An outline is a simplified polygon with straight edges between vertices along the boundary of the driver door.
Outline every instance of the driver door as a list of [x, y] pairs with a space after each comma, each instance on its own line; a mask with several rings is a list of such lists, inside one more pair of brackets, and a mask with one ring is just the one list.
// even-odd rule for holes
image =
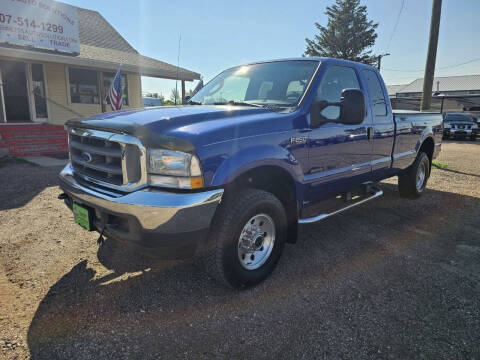
[[[317, 202], [344, 193], [356, 186], [371, 180], [371, 160], [372, 144], [368, 138], [368, 132], [371, 131], [372, 121], [369, 109], [367, 105], [367, 113], [364, 120], [361, 124], [351, 125], [333, 121], [338, 119], [340, 115], [340, 110], [338, 106], [328, 106], [321, 111], [321, 115], [326, 121], [318, 127], [311, 129], [309, 141], [309, 172], [306, 179], [309, 183], [311, 202]], [[329, 67], [324, 74], [318, 89], [316, 97], [317, 101], [339, 102], [343, 90], [349, 88], [361, 89], [360, 80], [355, 69], [351, 67], [334, 65]]]

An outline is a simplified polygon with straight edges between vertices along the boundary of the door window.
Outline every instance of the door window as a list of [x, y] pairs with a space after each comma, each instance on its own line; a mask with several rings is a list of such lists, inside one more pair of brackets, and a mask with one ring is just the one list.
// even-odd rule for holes
[[370, 96], [372, 102], [373, 110], [375, 116], [386, 116], [387, 114], [386, 102], [383, 90], [377, 75], [374, 71], [370, 70], [362, 70], [366, 80], [367, 86]]
[[[336, 102], [340, 101], [342, 91], [349, 88], [360, 89], [357, 74], [353, 68], [341, 66], [333, 66], [328, 68], [322, 79], [317, 92], [317, 100], [321, 101]], [[330, 120], [334, 120], [338, 118], [340, 113], [340, 110], [338, 106], [328, 106], [322, 110], [321, 115]]]

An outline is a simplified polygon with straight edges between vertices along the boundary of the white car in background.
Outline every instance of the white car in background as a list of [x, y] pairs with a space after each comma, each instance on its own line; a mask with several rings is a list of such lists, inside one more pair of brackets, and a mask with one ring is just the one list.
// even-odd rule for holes
[[143, 103], [143, 107], [150, 107], [163, 106], [162, 101], [160, 98], [148, 97], [143, 97], [142, 99]]

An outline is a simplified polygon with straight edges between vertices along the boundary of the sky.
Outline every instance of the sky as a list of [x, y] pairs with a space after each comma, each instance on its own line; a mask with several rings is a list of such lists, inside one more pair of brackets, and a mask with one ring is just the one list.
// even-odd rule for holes
[[[100, 12], [128, 42], [142, 54], [175, 65], [177, 61], [179, 37], [181, 36], [180, 55], [180, 66], [199, 73], [207, 81], [226, 68], [245, 63], [261, 60], [301, 56], [306, 47], [305, 38], [313, 38], [318, 32], [313, 23], [327, 24], [325, 9], [335, 0], [299, 0], [295, 2], [284, 0], [247, 0], [237, 1], [223, 0], [197, 1], [121, 0], [64, 0], [63, 2]], [[387, 84], [406, 84], [423, 75], [428, 42], [432, 0], [361, 0], [362, 4], [367, 6], [368, 18], [380, 24], [377, 29], [378, 37], [372, 50], [376, 55], [387, 52], [391, 55], [382, 59], [382, 74]], [[480, 0], [443, 0], [435, 76], [480, 74], [480, 41], [478, 37], [480, 26]], [[176, 81], [143, 77], [141, 90], [161, 93], [168, 98]], [[186, 82], [187, 90], [193, 88], [196, 83]]]

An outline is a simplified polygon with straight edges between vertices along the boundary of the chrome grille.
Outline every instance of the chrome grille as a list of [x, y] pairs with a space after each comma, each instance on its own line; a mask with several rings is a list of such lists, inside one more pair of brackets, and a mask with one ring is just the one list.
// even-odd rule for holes
[[88, 129], [71, 128], [68, 132], [69, 134], [69, 147], [71, 163], [76, 174], [84, 178], [85, 180], [124, 190], [131, 190], [146, 184], [145, 167], [145, 150], [139, 140], [133, 137], [126, 135]]

